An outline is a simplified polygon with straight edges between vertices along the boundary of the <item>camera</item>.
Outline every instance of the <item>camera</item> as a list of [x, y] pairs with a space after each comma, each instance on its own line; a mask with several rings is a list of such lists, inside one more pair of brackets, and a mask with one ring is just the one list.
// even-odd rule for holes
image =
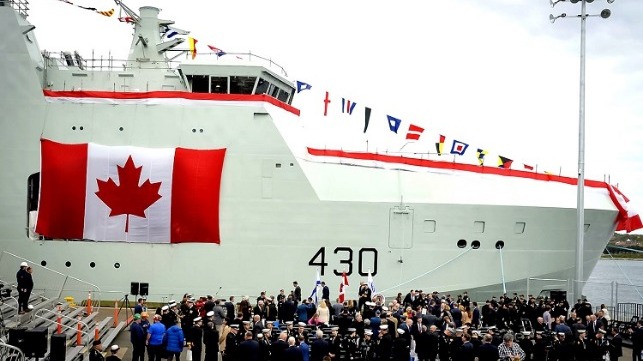
[[4, 284], [0, 283], [0, 297], [3, 298], [7, 298], [11, 296], [11, 289], [9, 288], [4, 288]]

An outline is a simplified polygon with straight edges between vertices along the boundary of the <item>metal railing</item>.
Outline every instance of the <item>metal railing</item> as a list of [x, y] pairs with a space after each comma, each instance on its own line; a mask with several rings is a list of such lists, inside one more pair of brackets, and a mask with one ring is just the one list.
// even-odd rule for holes
[[643, 317], [643, 304], [631, 303], [618, 303], [615, 307], [613, 311], [609, 310], [614, 313], [611, 316], [612, 320], [624, 322], [629, 322], [633, 320], [633, 319], [637, 320]]
[[10, 6], [14, 8], [19, 14], [26, 18], [28, 16], [29, 4], [28, 0], [0, 0], [0, 6]]
[[[77, 67], [78, 69], [92, 71], [125, 71], [135, 69], [157, 69], [174, 70], [183, 62], [179, 60], [175, 60], [178, 56], [162, 61], [147, 61], [143, 59], [138, 59], [135, 61], [119, 59], [115, 59], [111, 54], [106, 57], [101, 56], [96, 57], [92, 51], [91, 58], [85, 59], [76, 52], [72, 53], [63, 51], [43, 51], [42, 55], [45, 60], [46, 67], [64, 66], [67, 67]], [[249, 52], [246, 53], [227, 53], [226, 55], [229, 59], [233, 58], [240, 63], [246, 62], [263, 66], [269, 69], [276, 69], [279, 74], [288, 77], [286, 69], [271, 59]], [[207, 57], [212, 62], [204, 63], [199, 63], [199, 65], [213, 65], [219, 63], [233, 64], [213, 53], [199, 54], [200, 57]]]
[[21, 349], [11, 345], [6, 344], [3, 340], [0, 339], [0, 360], [5, 361], [25, 361], [25, 356]]
[[[28, 259], [16, 255], [7, 251], [3, 251], [0, 255], [0, 264], [2, 264], [3, 258], [6, 256], [12, 257], [20, 261], [24, 261], [30, 264], [32, 267], [35, 266], [61, 277], [61, 287], [57, 290], [41, 288], [46, 292], [50, 291], [55, 293], [52, 298], [56, 298], [61, 299], [63, 295], [63, 292], [78, 291], [90, 292], [93, 296], [93, 300], [99, 309], [101, 291], [100, 287], [90, 282], [82, 280], [73, 276], [68, 275], [47, 267]], [[89, 288], [77, 290], [69, 289], [65, 288], [70, 279]]]

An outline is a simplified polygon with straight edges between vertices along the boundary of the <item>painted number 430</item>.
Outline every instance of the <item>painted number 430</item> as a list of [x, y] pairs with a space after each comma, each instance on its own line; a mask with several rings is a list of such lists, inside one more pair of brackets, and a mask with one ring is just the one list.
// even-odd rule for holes
[[[378, 254], [376, 248], [361, 248], [357, 253], [358, 255], [356, 264], [359, 275], [367, 277], [369, 270], [374, 277], [377, 273], [377, 262]], [[354, 253], [352, 248], [346, 247], [338, 247], [333, 250], [333, 255], [337, 255], [340, 265], [344, 265], [344, 269], [334, 269], [333, 273], [338, 276], [341, 276], [344, 271], [347, 275], [351, 275], [353, 271], [354, 259]], [[328, 266], [328, 262], [326, 262], [326, 247], [321, 247], [312, 257], [309, 261], [308, 265], [320, 267], [320, 275], [324, 276], [326, 267]]]

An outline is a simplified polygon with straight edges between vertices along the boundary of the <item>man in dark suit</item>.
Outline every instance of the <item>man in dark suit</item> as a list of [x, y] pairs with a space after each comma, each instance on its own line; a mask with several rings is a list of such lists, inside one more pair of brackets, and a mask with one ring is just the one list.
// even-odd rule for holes
[[643, 321], [639, 320], [637, 323], [636, 327], [633, 331], [631, 338], [633, 351], [632, 356], [632, 361], [641, 361], [641, 353], [643, 350]]
[[410, 290], [410, 291], [404, 298], [402, 303], [404, 307], [411, 306], [413, 305], [417, 296], [415, 290]]
[[617, 328], [612, 328], [611, 332], [612, 336], [609, 349], [610, 361], [617, 361], [619, 357], [623, 356], [622, 346], [623, 340], [619, 333]]
[[237, 360], [250, 361], [259, 361], [259, 343], [253, 339], [253, 333], [249, 331], [245, 332], [244, 341], [239, 344], [238, 349], [238, 353], [237, 351], [238, 356]]
[[323, 337], [324, 335], [322, 330], [316, 330], [316, 339], [312, 342], [311, 349], [311, 361], [322, 361], [324, 356], [329, 356], [330, 347], [327, 341]]
[[226, 318], [228, 322], [229, 325], [235, 316], [235, 311], [234, 296], [230, 296], [228, 301], [226, 301], [224, 305], [226, 310]]
[[322, 299], [325, 300], [329, 300], [330, 302], [330, 293], [329, 288], [325, 283], [324, 281], [321, 282], [322, 288]]
[[283, 359], [285, 350], [288, 348], [287, 340], [288, 336], [286, 331], [282, 331], [279, 335], [279, 336], [278, 340], [272, 343], [271, 348], [272, 360], [281, 360]]
[[481, 315], [478, 306], [477, 302], [473, 302], [472, 316], [472, 320], [471, 321], [472, 327], [477, 328], [480, 326]]
[[284, 323], [288, 321], [293, 321], [295, 316], [296, 310], [296, 304], [294, 300], [294, 296], [289, 294], [286, 300], [281, 307], [279, 311], [280, 316], [280, 320]]
[[293, 293], [295, 303], [301, 302], [302, 298], [301, 293], [301, 289], [299, 285], [298, 287], [298, 282], [294, 280], [293, 285], [294, 288]]
[[465, 332], [462, 336], [462, 340], [463, 342], [458, 351], [456, 359], [460, 361], [474, 361], [475, 357], [473, 344], [470, 342], [471, 336]]
[[416, 322], [412, 325], [410, 334], [415, 338], [417, 338], [419, 334], [421, 334], [422, 333], [423, 319], [422, 315], [418, 315], [416, 318]]
[[289, 337], [288, 342], [288, 347], [284, 352], [282, 361], [303, 361], [303, 356], [302, 352], [300, 348], [296, 346], [296, 341], [294, 337]]
[[483, 342], [478, 351], [478, 361], [497, 361], [499, 357], [499, 353], [497, 347], [491, 343], [493, 338], [490, 334], [485, 334], [482, 341]]

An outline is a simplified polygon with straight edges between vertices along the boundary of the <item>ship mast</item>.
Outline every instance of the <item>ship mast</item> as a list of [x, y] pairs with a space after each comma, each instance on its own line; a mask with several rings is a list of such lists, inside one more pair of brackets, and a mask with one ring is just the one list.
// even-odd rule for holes
[[[166, 69], [170, 69], [170, 60], [165, 52], [169, 51], [186, 40], [179, 37], [170, 40], [164, 41], [164, 36], [170, 29], [170, 25], [174, 24], [175, 21], [159, 19], [160, 8], [145, 6], [140, 8], [138, 13], [131, 9], [120, 0], [113, 0], [128, 16], [128, 22], [133, 23], [134, 27], [134, 32], [127, 62], [127, 68]], [[190, 32], [181, 30], [184, 35]]]

